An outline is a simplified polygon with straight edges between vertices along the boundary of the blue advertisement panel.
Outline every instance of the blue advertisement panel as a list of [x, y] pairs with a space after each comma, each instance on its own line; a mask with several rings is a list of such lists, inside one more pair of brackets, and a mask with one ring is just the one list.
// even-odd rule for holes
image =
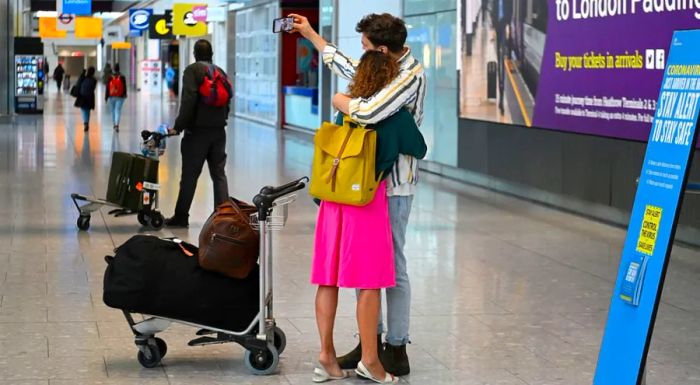
[[59, 0], [62, 1], [62, 14], [69, 14], [85, 16], [92, 16], [92, 0]]
[[695, 143], [700, 95], [700, 30], [674, 32], [657, 103], [644, 161], [609, 311], [607, 324], [599, 356], [593, 385], [635, 385], [640, 383], [645, 363], [679, 213], [680, 202], [687, 182], [687, 175]]

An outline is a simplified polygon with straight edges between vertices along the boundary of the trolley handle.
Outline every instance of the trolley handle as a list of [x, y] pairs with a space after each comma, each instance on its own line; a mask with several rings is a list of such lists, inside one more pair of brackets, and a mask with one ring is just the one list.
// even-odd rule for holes
[[152, 137], [159, 140], [167, 137], [176, 136], [180, 134], [162, 134], [158, 132], [145, 130], [141, 130], [141, 136], [144, 141], [148, 140]]
[[269, 193], [258, 193], [253, 199], [253, 204], [258, 208], [258, 221], [265, 221], [270, 213], [274, 201], [284, 196], [300, 190], [304, 189], [309, 180], [309, 177], [303, 177], [297, 180], [278, 187], [273, 187], [267, 190], [264, 188], [260, 191], [273, 191]]
[[[293, 187], [298, 185], [301, 182], [308, 182], [309, 178], [305, 176], [281, 186], [276, 187], [270, 186], [265, 186], [260, 190], [259, 194], [266, 195], [274, 194], [281, 191], [286, 190]], [[297, 191], [296, 189], [292, 191]], [[304, 187], [302, 186], [300, 189]], [[285, 195], [287, 194], [282, 194]]]

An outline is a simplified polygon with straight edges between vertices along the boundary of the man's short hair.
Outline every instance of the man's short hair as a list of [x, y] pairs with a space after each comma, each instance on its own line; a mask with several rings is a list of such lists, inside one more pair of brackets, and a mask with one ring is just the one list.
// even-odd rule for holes
[[213, 51], [211, 43], [207, 40], [201, 39], [195, 43], [194, 48], [194, 56], [197, 61], [211, 61], [213, 56]]
[[402, 51], [407, 37], [407, 30], [403, 20], [388, 13], [378, 14], [373, 13], [366, 16], [360, 20], [356, 26], [357, 33], [364, 33], [369, 41], [376, 46], [386, 46], [392, 53], [397, 53]]

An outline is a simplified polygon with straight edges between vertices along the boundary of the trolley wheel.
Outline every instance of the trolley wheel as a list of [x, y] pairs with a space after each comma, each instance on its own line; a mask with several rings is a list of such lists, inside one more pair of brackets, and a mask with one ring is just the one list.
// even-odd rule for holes
[[279, 361], [279, 354], [276, 348], [268, 346], [265, 350], [253, 350], [255, 351], [246, 350], [244, 357], [244, 364], [253, 375], [268, 375], [273, 373], [277, 368]]
[[80, 230], [85, 231], [89, 230], [90, 224], [90, 215], [80, 215], [77, 221], [77, 226]]
[[162, 214], [161, 213], [156, 211], [151, 214], [150, 219], [150, 226], [155, 229], [157, 230], [163, 227], [164, 222], [164, 218]]
[[139, 211], [137, 214], [137, 219], [139, 223], [140, 224], [145, 227], [149, 225], [150, 218], [145, 211]]
[[168, 348], [166, 343], [163, 339], [156, 337], [155, 339], [156, 345], [158, 348], [160, 355], [161, 359], [165, 357], [167, 353]]
[[286, 336], [285, 334], [279, 327], [275, 326], [274, 329], [274, 345], [279, 355], [281, 355], [284, 351], [286, 347]]
[[138, 361], [143, 367], [148, 368], [153, 368], [159, 365], [161, 361], [162, 357], [158, 346], [153, 346], [149, 344], [144, 345], [146, 352], [139, 350], [137, 357]]

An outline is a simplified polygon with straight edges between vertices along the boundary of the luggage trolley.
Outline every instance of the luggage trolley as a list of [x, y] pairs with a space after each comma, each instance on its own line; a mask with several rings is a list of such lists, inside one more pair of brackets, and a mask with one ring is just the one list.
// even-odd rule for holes
[[[131, 186], [140, 192], [140, 201], [138, 210], [124, 206], [106, 199], [99, 199], [75, 193], [70, 195], [79, 213], [76, 226], [83, 231], [89, 230], [91, 214], [104, 206], [116, 207], [108, 213], [117, 217], [136, 214], [138, 222], [143, 226], [149, 226], [157, 230], [164, 225], [164, 217], [157, 209], [159, 184], [144, 180]], [[141, 146], [142, 154], [146, 157], [156, 161], [164, 153], [166, 137], [171, 136], [166, 130], [160, 129], [156, 131], [149, 131], [145, 130], [141, 132], [142, 141]], [[88, 202], [81, 206], [78, 201]], [[157, 181], [157, 166], [156, 164], [155, 177]], [[129, 180], [125, 178], [124, 181], [128, 184]]]
[[137, 359], [142, 366], [149, 368], [157, 367], [167, 352], [167, 344], [163, 339], [156, 337], [156, 334], [166, 330], [173, 322], [198, 328], [197, 337], [190, 341], [188, 346], [200, 346], [235, 342], [245, 348], [244, 364], [254, 375], [268, 375], [275, 371], [279, 362], [279, 358], [286, 346], [286, 335], [276, 324], [273, 311], [273, 273], [272, 232], [279, 230], [286, 224], [288, 213], [288, 205], [296, 200], [295, 192], [303, 189], [309, 180], [307, 176], [299, 179], [279, 187], [266, 186], [261, 189], [259, 194], [254, 197], [253, 202], [259, 211], [251, 215], [251, 225], [258, 230], [260, 235], [259, 282], [259, 310], [246, 329], [241, 331], [228, 330], [186, 321], [157, 316], [142, 315], [143, 320], [137, 322], [130, 311], [122, 310], [135, 338], [135, 343], [138, 348]]

